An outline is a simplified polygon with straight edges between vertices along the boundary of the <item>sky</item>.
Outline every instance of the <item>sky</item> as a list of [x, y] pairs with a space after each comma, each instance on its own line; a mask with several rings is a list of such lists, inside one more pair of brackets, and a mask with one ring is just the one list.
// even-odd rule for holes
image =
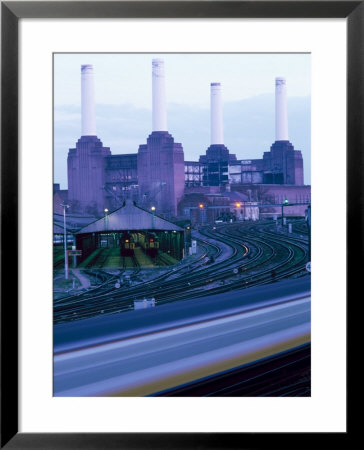
[[302, 151], [304, 162], [305, 184], [310, 184], [310, 91], [311, 71], [309, 54], [243, 54], [239, 53], [205, 54], [133, 54], [129, 53], [91, 54], [54, 54], [54, 183], [61, 183], [61, 189], [67, 189], [67, 156], [69, 148], [74, 148], [81, 134], [81, 64], [93, 64], [94, 71], [97, 135], [106, 147], [110, 147], [112, 154], [137, 153], [139, 144], [144, 144], [152, 129], [152, 58], [163, 58], [165, 66], [168, 130], [177, 142], [182, 143], [186, 161], [197, 161], [210, 145], [210, 82], [220, 82], [222, 86], [224, 128], [224, 144], [240, 159], [250, 159], [261, 158], [275, 140], [274, 95], [276, 77], [285, 77], [287, 86], [288, 120], [289, 139], [296, 149]]

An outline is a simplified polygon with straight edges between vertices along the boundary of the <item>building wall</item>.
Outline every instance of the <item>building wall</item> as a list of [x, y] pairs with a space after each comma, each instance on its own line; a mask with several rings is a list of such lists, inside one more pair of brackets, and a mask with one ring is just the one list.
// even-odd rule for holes
[[200, 155], [199, 162], [204, 164], [203, 167], [203, 186], [218, 186], [222, 187], [226, 186], [229, 182], [229, 171], [228, 169], [230, 161], [236, 161], [236, 156], [229, 153], [228, 149], [225, 145], [221, 144], [212, 144], [207, 150], [205, 155]]
[[63, 214], [63, 209], [62, 204], [68, 204], [68, 192], [67, 190], [63, 190], [57, 189], [59, 190], [54, 191], [53, 200], [53, 212], [59, 214]]
[[295, 216], [304, 217], [308, 205], [306, 204], [311, 202], [311, 186], [274, 185], [236, 186], [232, 186], [232, 190], [241, 192], [247, 195], [251, 201], [256, 201], [262, 204], [275, 204], [280, 206], [274, 207], [267, 207], [263, 209], [260, 209], [260, 217], [263, 218], [281, 214], [281, 205], [286, 198], [289, 203], [307, 203], [302, 205], [290, 206], [284, 207], [284, 214], [288, 216]]
[[148, 137], [147, 144], [139, 146], [137, 163], [138, 165], [138, 177], [139, 193], [142, 203], [151, 206], [156, 206], [158, 213], [166, 216], [177, 215], [177, 206], [183, 195], [185, 182], [184, 159], [184, 155], [182, 145], [174, 142], [173, 138], [168, 132], [161, 131], [154, 132]]
[[230, 184], [261, 184], [263, 181], [263, 160], [255, 159], [253, 160], [240, 160], [233, 162], [229, 164], [229, 180]]
[[68, 155], [68, 201], [70, 204], [71, 212], [76, 212], [100, 215], [105, 207], [105, 193], [103, 188], [105, 181], [105, 168], [106, 166], [105, 157], [110, 154], [110, 149], [103, 146], [102, 142], [95, 136], [83, 136], [78, 141], [75, 149], [70, 149]]
[[272, 144], [270, 152], [265, 152], [263, 156], [263, 166], [264, 174], [263, 183], [268, 184], [279, 184], [300, 185], [304, 185], [303, 176], [303, 161], [301, 152], [299, 150], [295, 150], [292, 144], [288, 141], [277, 141]]
[[277, 141], [271, 147], [270, 152], [264, 152], [262, 159], [244, 160], [237, 160], [235, 155], [229, 153], [228, 149], [222, 145], [218, 145], [210, 146], [205, 155], [200, 156], [199, 162], [193, 162], [189, 161], [185, 163], [185, 187], [210, 186], [219, 186], [223, 188], [228, 184], [235, 185], [249, 185], [266, 184], [281, 185], [286, 184], [299, 186], [304, 185], [304, 177], [303, 160], [301, 152], [294, 149], [293, 145], [288, 141]]
[[185, 161], [184, 167], [185, 175], [185, 185], [187, 188], [190, 187], [198, 187], [203, 185], [203, 172], [204, 164], [194, 161]]
[[[230, 155], [228, 149], [223, 145], [210, 146], [205, 155], [200, 156], [199, 161], [184, 161], [184, 157], [182, 145], [174, 142], [173, 137], [167, 132], [162, 131], [153, 133], [147, 138], [147, 143], [139, 146], [138, 154], [111, 155], [110, 149], [104, 146], [96, 136], [81, 137], [74, 148], [69, 150], [68, 159], [68, 202], [71, 207], [71, 212], [102, 216], [105, 207], [111, 211], [121, 207], [125, 199], [130, 198], [146, 209], [155, 205], [159, 214], [169, 217], [178, 215], [177, 207], [184, 195], [193, 191], [208, 194], [223, 192], [229, 188], [246, 193], [249, 197], [249, 201], [280, 203], [286, 198], [291, 202], [305, 202], [310, 200], [310, 186], [303, 186], [303, 161], [301, 152], [293, 149], [292, 144], [287, 141], [278, 141], [273, 144], [270, 152], [265, 152], [262, 159], [244, 160], [236, 160], [236, 155]], [[298, 209], [298, 215], [302, 215], [305, 207]]]
[[105, 174], [105, 193], [107, 202], [107, 206], [110, 211], [114, 210], [122, 206], [124, 200], [131, 199], [135, 201], [139, 201], [138, 194], [138, 184], [137, 161], [137, 153], [133, 154], [123, 154], [107, 156], [105, 159], [106, 163]]

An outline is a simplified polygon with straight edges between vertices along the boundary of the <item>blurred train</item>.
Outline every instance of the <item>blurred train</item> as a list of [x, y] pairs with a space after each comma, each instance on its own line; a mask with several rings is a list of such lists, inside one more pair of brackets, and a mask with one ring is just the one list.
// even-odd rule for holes
[[[200, 391], [191, 395], [201, 395], [200, 379], [211, 377], [213, 385], [209, 392], [212, 396], [219, 389], [219, 395], [225, 395], [221, 383], [221, 373], [230, 371], [236, 367], [236, 361], [241, 360], [242, 369], [249, 368], [251, 363], [259, 362], [267, 373], [274, 367], [288, 367], [277, 363], [275, 357], [293, 351], [296, 361], [309, 361], [309, 356], [302, 359], [302, 354], [295, 352], [307, 347], [311, 339], [311, 280], [308, 276], [245, 289], [243, 303], [241, 290], [232, 291], [169, 303], [167, 308], [144, 308], [136, 313], [132, 311], [119, 314], [101, 314], [83, 324], [82, 333], [79, 332], [79, 321], [71, 321], [54, 325], [54, 397], [76, 396], [81, 397], [118, 395], [123, 396], [133, 396], [174, 395], [170, 390], [177, 386], [196, 385]], [[195, 353], [190, 353], [189, 364], [182, 364], [186, 355], [185, 342], [189, 342]], [[238, 341], [234, 337], [244, 329], [249, 331], [249, 336]], [[158, 383], [150, 383], [151, 370], [158, 375]], [[205, 323], [206, 329], [196, 331], [195, 323]], [[303, 364], [298, 371], [300, 376], [310, 368]], [[144, 344], [149, 337], [154, 340], [151, 348]], [[120, 363], [125, 367], [125, 376], [120, 377]], [[170, 340], [171, 329], [176, 331], [174, 342]], [[230, 314], [234, 314], [234, 321], [225, 320]], [[282, 383], [290, 390], [291, 380]], [[100, 382], [93, 384], [92, 379], [97, 375]], [[263, 353], [269, 366], [261, 362]], [[158, 358], [151, 357], [151, 352], [158, 352]], [[275, 380], [273, 376], [262, 388]], [[195, 339], [197, 331], [203, 339]], [[258, 388], [253, 383], [251, 393]], [[97, 358], [92, 350], [97, 348]], [[217, 378], [210, 368], [215, 368]], [[238, 388], [230, 378], [233, 388]], [[114, 343], [110, 351], [110, 341]], [[252, 307], [256, 312], [251, 315]], [[234, 334], [232, 328], [237, 330]]]
[[158, 252], [159, 248], [159, 239], [156, 233], [150, 232], [147, 233], [139, 235], [139, 239], [140, 245], [143, 249], [145, 253], [152, 257], [156, 256]]
[[135, 246], [135, 240], [132, 234], [128, 233], [123, 233], [121, 237], [120, 238], [120, 252], [121, 256], [131, 256], [134, 254]]

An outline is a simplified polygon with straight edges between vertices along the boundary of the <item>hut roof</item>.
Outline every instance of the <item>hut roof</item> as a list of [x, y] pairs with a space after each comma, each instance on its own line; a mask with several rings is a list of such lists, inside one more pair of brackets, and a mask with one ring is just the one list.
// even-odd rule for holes
[[78, 234], [90, 233], [95, 232], [129, 230], [129, 231], [140, 230], [168, 230], [183, 231], [183, 229], [175, 224], [156, 215], [154, 215], [154, 222], [152, 213], [137, 206], [131, 201], [127, 200], [121, 208], [107, 215], [107, 218], [102, 218], [90, 224], [78, 231]]

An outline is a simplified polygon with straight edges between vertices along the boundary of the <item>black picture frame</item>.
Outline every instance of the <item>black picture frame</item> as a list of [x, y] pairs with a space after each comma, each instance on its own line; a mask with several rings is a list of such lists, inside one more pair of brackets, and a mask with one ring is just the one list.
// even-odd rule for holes
[[[101, 433], [18, 433], [18, 304], [17, 289], [19, 280], [17, 271], [19, 246], [18, 239], [18, 104], [18, 21], [22, 18], [230, 18], [347, 18], [347, 24], [347, 185], [347, 253], [340, 256], [347, 258], [347, 302], [354, 294], [363, 269], [363, 262], [358, 263], [354, 255], [354, 249], [362, 249], [363, 212], [364, 106], [364, 1], [232, 1], [99, 1], [85, 2], [9, 1], [1, 2], [1, 448], [12, 449], [132, 449], [146, 448], [157, 449], [211, 448], [216, 449], [239, 448], [270, 448], [277, 445], [293, 447], [305, 445], [311, 437], [318, 446], [332, 436], [340, 447], [348, 449], [348, 438], [352, 436], [348, 409], [346, 433], [285, 434], [283, 439], [282, 433], [167, 433]], [[351, 348], [347, 340], [347, 349]]]

